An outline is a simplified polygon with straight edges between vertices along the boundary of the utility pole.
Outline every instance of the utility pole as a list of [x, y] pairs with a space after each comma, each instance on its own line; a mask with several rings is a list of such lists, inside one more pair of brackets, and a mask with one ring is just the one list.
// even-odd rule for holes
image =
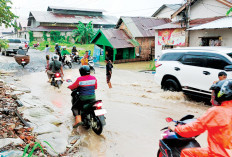
[[189, 27], [190, 15], [190, 10], [191, 0], [187, 0], [186, 5], [186, 13], [185, 11], [186, 18], [186, 46], [189, 47], [189, 30], [188, 32]]

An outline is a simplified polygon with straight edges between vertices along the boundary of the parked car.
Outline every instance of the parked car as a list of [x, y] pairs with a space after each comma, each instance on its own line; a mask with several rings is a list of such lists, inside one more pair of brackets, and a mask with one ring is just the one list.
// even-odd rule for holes
[[27, 45], [24, 40], [25, 39], [11, 38], [7, 39], [8, 41], [8, 48], [5, 50], [2, 49], [1, 51], [3, 56], [4, 55], [9, 56], [9, 54], [14, 53], [12, 54], [16, 54], [16, 53], [21, 45], [23, 49], [23, 50], [28, 51], [28, 49]]
[[188, 48], [177, 48], [163, 51], [163, 54], [158, 62], [158, 67], [156, 68], [155, 81], [160, 84], [162, 89], [166, 90], [175, 91], [182, 91], [186, 94], [198, 96], [206, 98], [210, 98], [211, 92], [209, 89], [214, 81], [218, 80], [218, 73], [225, 70], [227, 74], [227, 78], [232, 78], [232, 48], [214, 47], [190, 47]]

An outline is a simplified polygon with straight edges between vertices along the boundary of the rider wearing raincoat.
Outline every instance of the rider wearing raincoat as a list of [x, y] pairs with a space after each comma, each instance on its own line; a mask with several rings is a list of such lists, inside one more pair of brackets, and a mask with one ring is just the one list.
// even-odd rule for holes
[[206, 113], [195, 121], [195, 122], [184, 125], [179, 125], [176, 127], [168, 127], [174, 131], [181, 136], [186, 138], [196, 136], [208, 130], [208, 148], [187, 148], [183, 149], [181, 153], [181, 157], [232, 157], [232, 79], [220, 81], [212, 86], [210, 89], [215, 91], [215, 99], [219, 105], [208, 109]]

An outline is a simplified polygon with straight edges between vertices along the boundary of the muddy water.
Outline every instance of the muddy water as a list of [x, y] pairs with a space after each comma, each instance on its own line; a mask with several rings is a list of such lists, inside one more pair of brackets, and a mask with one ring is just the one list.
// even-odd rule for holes
[[[199, 103], [186, 101], [182, 93], [177, 93], [163, 92], [154, 82], [153, 75], [142, 73], [123, 70], [116, 70], [117, 68], [135, 70], [141, 70], [150, 65], [145, 62], [138, 66], [133, 63], [116, 65], [113, 71], [113, 75], [112, 79], [113, 89], [108, 89], [105, 80], [105, 69], [96, 68], [96, 76], [98, 80], [98, 84], [97, 97], [103, 100], [104, 105], [108, 112], [107, 116], [107, 124], [102, 135], [100, 136], [95, 135], [92, 131], [79, 130], [81, 136], [82, 142], [78, 156], [80, 155], [85, 156], [154, 156], [158, 148], [158, 141], [161, 133], [159, 130], [167, 125], [163, 118], [170, 116], [177, 119], [186, 114], [194, 114], [198, 116], [200, 115], [208, 108]], [[55, 115], [63, 121], [62, 130], [64, 134], [71, 134], [73, 119], [71, 111], [70, 92], [67, 88], [68, 84], [64, 83], [60, 89], [53, 88], [46, 82], [47, 78], [44, 72], [30, 74], [33, 71], [42, 71], [44, 68], [40, 61], [44, 61], [44, 56], [39, 56], [38, 51], [37, 54], [32, 54], [32, 62], [24, 69], [15, 63], [14, 59], [9, 57], [0, 57], [0, 62], [4, 64], [4, 69], [8, 70], [18, 70], [17, 74], [21, 81], [17, 83], [19, 85], [31, 88], [34, 98], [49, 102], [51, 102], [51, 106], [56, 111]], [[79, 76], [77, 69], [69, 70], [65, 69], [65, 77], [74, 80]], [[206, 142], [205, 135], [198, 138], [202, 146], [206, 146]]]
[[[106, 123], [107, 123], [101, 136], [97, 136], [91, 131], [80, 129], [79, 130], [82, 141], [79, 154], [78, 155], [95, 157], [104, 156], [115, 157], [113, 156], [126, 157], [130, 156], [139, 157], [143, 156], [148, 157], [155, 156], [158, 148], [158, 142], [161, 133], [159, 130], [167, 125], [164, 118], [168, 116], [177, 119], [187, 114], [193, 114], [199, 117], [207, 108], [209, 108], [200, 103], [186, 101], [184, 95], [180, 93], [163, 92], [155, 82], [152, 74], [117, 69], [113, 69], [112, 84], [113, 88], [109, 90], [106, 83], [105, 72], [105, 68], [96, 68], [96, 73], [95, 75], [98, 81], [98, 89], [96, 90], [97, 98], [103, 100], [104, 108], [106, 108], [108, 112], [106, 115]], [[47, 75], [43, 72], [40, 72], [20, 77], [20, 84], [26, 87], [30, 87], [33, 95], [40, 99], [51, 102], [52, 107], [54, 108], [58, 116], [64, 123], [64, 133], [71, 133], [71, 126], [74, 120], [70, 109], [71, 107], [71, 102], [70, 91], [66, 88], [69, 84], [65, 82], [60, 89], [50, 86], [47, 82]], [[72, 79], [73, 81], [79, 76], [78, 69], [65, 69], [65, 79]], [[198, 139], [202, 146], [206, 146], [206, 135], [201, 135]]]

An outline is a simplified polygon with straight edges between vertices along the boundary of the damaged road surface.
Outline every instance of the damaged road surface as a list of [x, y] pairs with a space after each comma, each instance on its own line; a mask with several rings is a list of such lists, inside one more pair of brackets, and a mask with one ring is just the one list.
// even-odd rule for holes
[[[54, 148], [55, 152], [45, 144], [44, 144], [49, 154], [57, 156], [57, 153], [62, 155], [73, 156], [98, 157], [100, 156], [119, 157], [130, 156], [139, 157], [143, 156], [150, 157], [156, 156], [161, 132], [160, 129], [168, 125], [165, 120], [166, 117], [171, 117], [175, 120], [188, 114], [192, 114], [197, 117], [203, 114], [208, 107], [201, 103], [192, 102], [185, 99], [185, 97], [182, 93], [164, 92], [155, 84], [153, 74], [138, 72], [134, 70], [127, 70], [113, 69], [113, 73], [111, 81], [113, 88], [109, 89], [106, 81], [105, 68], [95, 68], [96, 71], [94, 75], [98, 81], [98, 88], [96, 92], [97, 99], [103, 101], [103, 108], [107, 109], [106, 120], [106, 125], [103, 130], [103, 133], [99, 136], [90, 130], [86, 130], [83, 128], [73, 130], [72, 126], [74, 122], [74, 118], [71, 111], [71, 92], [67, 87], [71, 84], [64, 82], [59, 90], [47, 82], [47, 76], [43, 69], [45, 65], [45, 55], [37, 53], [37, 58], [41, 57], [41, 62], [34, 63], [33, 66], [42, 67], [32, 72], [28, 69], [22, 69], [24, 76], [14, 72], [14, 77], [7, 77], [7, 83], [13, 87], [32, 91], [19, 96], [20, 100], [24, 105], [19, 109], [22, 114], [24, 119], [28, 119], [33, 131], [37, 135], [37, 139], [41, 141], [47, 141]], [[72, 69], [64, 69], [64, 79], [70, 79], [74, 82], [79, 75], [78, 65]], [[206, 134], [197, 137], [202, 147], [207, 146]], [[29, 54], [35, 54], [32, 49]], [[25, 68], [30, 68], [30, 64]]]

